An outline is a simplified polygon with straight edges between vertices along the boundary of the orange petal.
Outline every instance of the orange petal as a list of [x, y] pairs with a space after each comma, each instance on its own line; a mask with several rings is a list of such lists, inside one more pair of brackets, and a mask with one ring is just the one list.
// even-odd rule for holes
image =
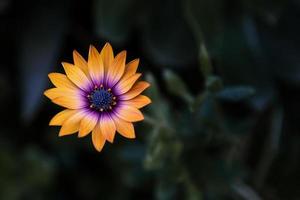
[[128, 100], [133, 98], [142, 93], [145, 89], [149, 87], [151, 85], [147, 82], [144, 81], [140, 81], [133, 85], [133, 86], [128, 92], [120, 96], [121, 99], [124, 100]]
[[107, 75], [108, 70], [112, 65], [114, 58], [113, 50], [110, 44], [108, 43], [106, 43], [102, 49], [100, 55], [101, 55], [104, 66], [105, 75], [106, 73]]
[[90, 78], [89, 74], [88, 67], [86, 60], [75, 50], [73, 52], [73, 58], [75, 66], [79, 67], [85, 74], [88, 78]]
[[53, 88], [46, 90], [44, 93], [44, 95], [48, 97], [50, 99], [54, 99], [60, 97], [75, 96], [73, 97], [80, 96], [80, 91], [75, 91], [80, 89], [77, 89], [61, 88]]
[[105, 139], [102, 134], [101, 132], [100, 123], [97, 123], [92, 133], [92, 141], [94, 146], [96, 150], [100, 152], [102, 149], [105, 143]]
[[114, 118], [113, 116], [114, 124], [115, 122], [117, 132], [118, 132], [123, 136], [127, 138], [135, 138], [135, 133], [134, 128], [132, 123], [125, 121], [116, 116]]
[[138, 73], [131, 76], [131, 77], [125, 80], [120, 80], [122, 81], [118, 82], [115, 88], [116, 88], [116, 94], [118, 95], [123, 94], [130, 90], [134, 84], [139, 78], [141, 75], [142, 74]]
[[124, 80], [125, 80], [135, 74], [137, 70], [139, 63], [139, 59], [134, 59], [136, 60], [133, 60], [127, 64], [126, 63], [125, 70], [125, 71], [120, 81], [123, 79]]
[[49, 125], [54, 126], [59, 126], [63, 124], [66, 120], [77, 112], [79, 111], [75, 110], [65, 109], [54, 116], [49, 123]]
[[143, 114], [136, 108], [132, 106], [124, 105], [120, 105], [120, 107], [116, 110], [115, 114], [122, 119], [128, 122], [134, 122], [143, 120], [144, 118]]
[[104, 78], [104, 68], [101, 56], [100, 57], [99, 53], [95, 47], [91, 45], [89, 50], [88, 63], [88, 67], [91, 78], [94, 84], [100, 85], [102, 82]]
[[64, 122], [60, 130], [59, 135], [59, 136], [63, 136], [72, 134], [78, 131], [80, 126], [80, 122], [81, 120], [84, 116], [84, 112], [82, 111], [77, 111], [77, 112]]
[[100, 124], [101, 132], [105, 138], [107, 140], [112, 143], [113, 143], [114, 138], [116, 129], [115, 125], [113, 121], [109, 115], [102, 115], [100, 118]]
[[80, 68], [69, 63], [67, 63], [63, 62], [62, 64], [66, 73], [68, 78], [76, 85], [80, 88], [87, 91], [89, 88], [91, 84], [89, 80], [84, 73]]
[[48, 75], [48, 76], [51, 81], [54, 85], [54, 86], [59, 87], [68, 88], [72, 89], [77, 88], [77, 86], [73, 84], [70, 80], [71, 79], [68, 79], [66, 75], [59, 73], [51, 73], [49, 74]]
[[58, 105], [71, 109], [78, 109], [86, 107], [86, 104], [82, 99], [75, 96], [69, 96], [65, 97], [60, 97], [53, 99], [52, 98], [52, 102]]
[[121, 105], [122, 104], [135, 107], [137, 108], [141, 108], [151, 103], [151, 101], [148, 97], [143, 95], [140, 95], [132, 99], [124, 101], [121, 101]]
[[87, 135], [93, 130], [95, 126], [98, 121], [98, 116], [96, 116], [91, 113], [86, 113], [86, 115], [82, 118], [79, 130], [79, 135], [77, 136], [82, 137], [83, 137]]
[[109, 67], [107, 72], [106, 83], [109, 87], [113, 87], [120, 79], [124, 73], [125, 68], [126, 56], [126, 51], [122, 51], [116, 56], [111, 66]]

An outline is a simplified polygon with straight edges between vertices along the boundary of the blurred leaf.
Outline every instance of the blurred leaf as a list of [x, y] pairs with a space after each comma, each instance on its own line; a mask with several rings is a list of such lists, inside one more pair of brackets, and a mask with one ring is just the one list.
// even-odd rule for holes
[[222, 100], [236, 102], [244, 100], [249, 98], [255, 94], [255, 89], [249, 86], [233, 86], [229, 87], [225, 87], [224, 89], [217, 93], [217, 97]]
[[200, 55], [199, 57], [200, 61], [201, 71], [203, 74], [205, 78], [206, 78], [211, 75], [212, 75], [213, 69], [210, 59], [209, 54], [208, 54], [206, 46], [202, 43], [200, 47]]
[[101, 37], [105, 38], [105, 39], [113, 42], [114, 43], [124, 43], [128, 37], [133, 25], [139, 16], [138, 8], [136, 7], [137, 1], [135, 0], [112, 0], [108, 1], [104, 0], [94, 0], [93, 12], [94, 20], [94, 25], [96, 33]]
[[270, 169], [278, 153], [278, 151], [280, 147], [281, 142], [280, 140], [282, 136], [283, 128], [283, 120], [284, 118], [283, 113], [283, 109], [281, 106], [277, 106], [274, 110], [271, 117], [270, 124], [270, 131], [267, 135], [266, 141], [265, 141], [261, 155], [261, 157], [257, 166], [257, 169], [253, 178], [254, 183], [255, 185], [258, 189], [262, 187], [267, 178], [269, 174]]
[[215, 52], [218, 52], [216, 58], [218, 65], [216, 65], [221, 77], [226, 85], [238, 85], [236, 84], [249, 85], [255, 87], [257, 94], [255, 98], [251, 99], [251, 104], [257, 109], [265, 109], [269, 102], [270, 98], [268, 98], [274, 89], [274, 67], [270, 65], [268, 58], [265, 54], [261, 41], [260, 34], [258, 31], [256, 21], [254, 21], [252, 17], [245, 15], [233, 20], [228, 19], [225, 30], [220, 38], [222, 45], [213, 47]]
[[147, 73], [146, 75], [146, 79], [150, 84], [151, 85], [149, 89], [145, 91], [147, 92], [147, 93], [155, 102], [160, 100], [161, 98], [159, 91], [158, 85], [152, 73]]
[[162, 181], [161, 181], [157, 184], [156, 189], [156, 199], [159, 200], [167, 200], [180, 199], [179, 195], [178, 197], [178, 192], [179, 192], [177, 187], [175, 186], [177, 185], [176, 183], [168, 182], [166, 183]]
[[200, 94], [196, 96], [196, 97], [193, 103], [192, 107], [192, 111], [194, 111], [198, 108], [201, 107], [204, 101], [208, 94], [208, 92], [204, 92]]
[[186, 197], [187, 195], [187, 200], [201, 200], [203, 199], [202, 195], [203, 196], [201, 192], [199, 191], [198, 190], [194, 185], [190, 184], [189, 184], [187, 190], [188, 190], [187, 193]]
[[244, 183], [234, 183], [233, 185], [232, 183], [232, 188], [234, 191], [235, 192], [241, 197], [246, 200], [262, 200], [262, 199], [257, 193], [254, 189]]
[[6, 145], [1, 145], [0, 150], [0, 170], [0, 177], [1, 175], [0, 183], [0, 198], [3, 199], [13, 200], [22, 199], [41, 199], [49, 187], [53, 180], [55, 172], [55, 165], [53, 161], [49, 156], [44, 153], [39, 149], [31, 146], [24, 149], [20, 152], [15, 152], [10, 146]]
[[189, 92], [185, 84], [181, 78], [176, 74], [170, 70], [165, 70], [163, 74], [165, 81], [167, 85], [167, 89], [173, 94], [179, 97], [184, 99], [187, 103], [191, 103], [193, 101], [193, 97], [192, 96]]
[[151, 132], [151, 134], [149, 138], [149, 143], [145, 159], [144, 164], [145, 168], [149, 170], [153, 170], [161, 168], [161, 163], [159, 159], [160, 154], [161, 150], [160, 149], [162, 148], [160, 143], [155, 144], [159, 135], [161, 131], [161, 129], [157, 127], [154, 127]]
[[[217, 38], [216, 36], [220, 33], [221, 33], [223, 29], [224, 19], [223, 13], [225, 12], [223, 11], [224, 5], [224, 0], [199, 1], [197, 0], [187, 0], [189, 1], [185, 1], [185, 2], [187, 9], [188, 15], [190, 15], [193, 19], [195, 24], [192, 26], [197, 26], [199, 30], [198, 31], [201, 32], [201, 38], [198, 39], [202, 40], [197, 42], [199, 43], [204, 43], [210, 47], [211, 44], [214, 43]], [[194, 29], [195, 34], [198, 35], [200, 34], [195, 32], [198, 30]]]
[[154, 128], [151, 136], [149, 139], [149, 145], [146, 156], [145, 161], [145, 168], [149, 170], [162, 170], [172, 162], [177, 161], [182, 151], [182, 144], [170, 134], [169, 130], [164, 128]]
[[[250, 1], [235, 2], [217, 1], [219, 0], [207, 1], [201, 1], [191, 0], [187, 2], [193, 17], [198, 24], [197, 25], [201, 31], [203, 41], [205, 38], [205, 43], [216, 68], [225, 84], [238, 84], [253, 85], [257, 90], [257, 94], [261, 97], [258, 99], [253, 99], [253, 105], [259, 107], [267, 105], [269, 93], [273, 88], [274, 73], [270, 73], [274, 71], [274, 65], [270, 68], [270, 61], [266, 53], [262, 42], [260, 28], [266, 29], [266, 24], [259, 24], [259, 21], [250, 13], [241, 12], [242, 8], [255, 4]], [[263, 101], [267, 103], [254, 102], [255, 100]], [[276, 46], [279, 42], [275, 41], [272, 44]], [[267, 34], [267, 38], [270, 38], [271, 34]], [[275, 33], [273, 29], [272, 34]], [[258, 5], [257, 8], [261, 9]]]
[[207, 77], [206, 83], [204, 84], [206, 84], [206, 88], [211, 92], [217, 92], [222, 89], [223, 85], [222, 80], [221, 81], [220, 77], [212, 75], [212, 76]]
[[195, 108], [195, 114], [196, 114], [195, 118], [195, 122], [196, 124], [198, 120], [198, 122], [197, 126], [200, 126], [203, 131], [213, 129], [215, 129], [219, 127], [219, 121], [218, 110], [216, 105], [217, 103], [215, 97], [212, 93], [207, 93], [200, 107]]
[[152, 117], [156, 119], [155, 123], [160, 123], [156, 125], [158, 126], [162, 124], [166, 124], [169, 125], [172, 118], [170, 117], [169, 108], [169, 107], [165, 99], [162, 97], [158, 87], [158, 85], [154, 77], [151, 73], [147, 73], [146, 75], [146, 79], [150, 84], [151, 85], [149, 89], [147, 89], [146, 93], [152, 100], [152, 101], [151, 105], [148, 106], [151, 116]]
[[20, 82], [21, 93], [20, 97], [22, 101], [21, 110], [21, 115], [24, 120], [31, 120], [34, 114], [40, 105], [43, 92], [47, 84], [48, 77], [47, 74], [52, 70], [53, 70], [60, 52], [59, 50], [62, 46], [62, 40], [68, 26], [67, 11], [68, 13], [68, 1], [54, 1], [48, 3], [42, 2], [35, 4], [35, 7], [30, 10], [25, 10], [25, 15], [27, 16], [26, 21], [22, 21], [22, 31], [19, 39], [20, 39], [18, 46], [19, 53], [18, 64], [20, 75]]

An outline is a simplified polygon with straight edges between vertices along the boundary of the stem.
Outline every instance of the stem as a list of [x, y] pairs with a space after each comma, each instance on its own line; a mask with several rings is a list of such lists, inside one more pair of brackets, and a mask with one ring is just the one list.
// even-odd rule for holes
[[268, 174], [271, 165], [273, 161], [277, 154], [279, 147], [279, 140], [282, 132], [283, 118], [283, 112], [282, 108], [276, 108], [272, 116], [271, 123], [271, 129], [266, 141], [261, 158], [259, 163], [255, 177], [254, 183], [257, 188], [261, 188], [263, 185]]

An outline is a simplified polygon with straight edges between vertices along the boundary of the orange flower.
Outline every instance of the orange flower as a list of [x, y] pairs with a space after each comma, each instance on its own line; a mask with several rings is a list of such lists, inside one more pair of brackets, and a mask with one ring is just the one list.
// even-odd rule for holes
[[137, 81], [142, 74], [136, 73], [139, 62], [138, 58], [126, 64], [126, 51], [121, 51], [115, 58], [110, 44], [106, 43], [100, 54], [94, 46], [90, 46], [89, 53], [87, 62], [75, 49], [73, 52], [74, 64], [62, 62], [66, 75], [59, 73], [50, 73], [49, 77], [55, 88], [48, 89], [43, 93], [54, 103], [67, 108], [51, 118], [50, 125], [61, 126], [59, 136], [63, 136], [73, 134], [77, 132], [79, 137], [85, 137], [92, 131], [92, 141], [96, 150], [101, 151], [106, 140], [112, 143], [114, 139], [116, 131], [126, 138], [135, 138], [134, 128], [132, 122], [140, 121], [144, 119], [143, 114], [138, 110], [152, 102], [149, 98], [140, 94], [151, 85], [144, 81]]

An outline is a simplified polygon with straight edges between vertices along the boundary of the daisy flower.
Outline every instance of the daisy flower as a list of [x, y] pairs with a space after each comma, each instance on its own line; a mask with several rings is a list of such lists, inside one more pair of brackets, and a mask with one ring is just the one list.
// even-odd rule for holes
[[99, 54], [95, 47], [91, 45], [89, 49], [88, 60], [87, 62], [77, 51], [73, 51], [74, 64], [63, 62], [62, 64], [66, 74], [56, 73], [49, 73], [49, 78], [55, 87], [47, 90], [44, 93], [52, 102], [67, 109], [60, 112], [53, 117], [49, 124], [53, 126], [61, 126], [59, 136], [69, 135], [78, 132], [78, 137], [83, 137], [91, 133], [93, 144], [97, 151], [101, 151], [106, 141], [113, 143], [116, 131], [126, 138], [135, 138], [135, 133], [133, 123], [145, 119], [139, 109], [152, 102], [149, 98], [140, 94], [151, 85], [144, 81], [138, 81], [141, 75], [140, 73], [136, 73], [139, 62], [138, 58], [126, 64], [126, 51], [122, 51], [114, 57], [113, 51], [110, 44], [107, 42]]

